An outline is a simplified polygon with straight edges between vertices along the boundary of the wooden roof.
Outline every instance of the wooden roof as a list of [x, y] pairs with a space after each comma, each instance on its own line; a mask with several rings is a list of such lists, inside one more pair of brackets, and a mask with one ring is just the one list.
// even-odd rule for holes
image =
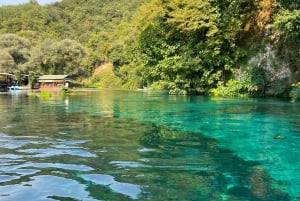
[[38, 82], [41, 83], [48, 83], [63, 82], [68, 81], [66, 80], [68, 76], [69, 75], [42, 75], [44, 76], [40, 76], [38, 79]]
[[11, 76], [15, 76], [13, 74], [9, 73], [0, 73], [0, 75]]
[[63, 80], [69, 76], [67, 75], [43, 75], [39, 77], [39, 80], [42, 80], [40, 81], [45, 80]]
[[43, 82], [48, 81], [53, 81], [64, 80], [69, 76], [67, 75], [43, 75], [39, 77], [39, 81]]

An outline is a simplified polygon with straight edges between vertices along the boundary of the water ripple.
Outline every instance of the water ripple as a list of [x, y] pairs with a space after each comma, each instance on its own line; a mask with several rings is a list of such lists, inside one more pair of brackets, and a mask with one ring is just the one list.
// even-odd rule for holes
[[124, 168], [125, 167], [137, 168], [142, 167], [152, 167], [150, 166], [139, 163], [131, 161], [112, 161], [108, 164], [116, 165], [115, 166]]
[[24, 167], [47, 168], [54, 168], [70, 170], [81, 171], [90, 171], [95, 169], [88, 166], [84, 165], [68, 164], [56, 163], [32, 163], [28, 162], [30, 163], [26, 163], [20, 166], [23, 168]]
[[142, 192], [142, 191], [139, 185], [132, 184], [128, 183], [124, 183], [116, 181], [115, 180], [113, 176], [102, 174], [85, 174], [81, 175], [81, 178], [87, 181], [89, 181], [99, 185], [103, 185], [108, 186], [114, 191], [121, 194], [128, 196], [133, 199], [138, 199], [139, 194]]
[[30, 154], [34, 154], [33, 157], [43, 158], [48, 157], [62, 155], [68, 155], [84, 157], [96, 157], [98, 156], [87, 151], [79, 149], [60, 149], [48, 148], [46, 149], [32, 149], [18, 150], [18, 152], [26, 153]]
[[60, 197], [66, 200], [70, 199], [90, 201], [95, 201], [95, 199], [91, 198], [88, 191], [84, 190], [85, 186], [71, 179], [68, 179], [55, 176], [42, 175], [40, 176], [36, 176], [32, 178], [29, 182], [24, 182], [20, 184], [12, 185], [0, 186], [0, 197], [1, 201], [22, 200], [26, 199], [27, 200], [34, 200], [53, 201], [55, 197], [58, 198]]
[[0, 175], [0, 183], [2, 183], [14, 180], [20, 178], [17, 176], [4, 175]]

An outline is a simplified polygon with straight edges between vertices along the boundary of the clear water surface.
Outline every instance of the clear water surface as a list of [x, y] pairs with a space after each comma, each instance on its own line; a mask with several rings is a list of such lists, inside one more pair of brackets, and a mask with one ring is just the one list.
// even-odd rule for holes
[[45, 101], [35, 95], [17, 92], [0, 94], [0, 201], [64, 200], [68, 201], [121, 200], [170, 200], [263, 201], [300, 200], [300, 104], [270, 99], [219, 99], [197, 96], [170, 96], [161, 92], [119, 91], [115, 90], [103, 90], [99, 91], [79, 91], [74, 95], [67, 97], [53, 96]]

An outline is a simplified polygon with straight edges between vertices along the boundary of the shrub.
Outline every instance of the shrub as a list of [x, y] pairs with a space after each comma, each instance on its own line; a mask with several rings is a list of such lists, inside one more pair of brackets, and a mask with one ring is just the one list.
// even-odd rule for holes
[[47, 100], [51, 98], [52, 96], [52, 94], [48, 91], [41, 91], [39, 96], [41, 96], [39, 97], [43, 100]]
[[210, 92], [213, 96], [232, 97], [243, 97], [247, 95], [244, 92], [244, 87], [242, 82], [238, 80], [231, 79], [226, 83], [225, 87], [221, 82], [218, 83], [217, 88], [211, 89]]
[[244, 87], [247, 91], [250, 96], [259, 97], [263, 96], [265, 95], [267, 83], [268, 83], [266, 74], [266, 70], [260, 67], [248, 67], [243, 74], [242, 78], [242, 82]]
[[292, 102], [296, 102], [296, 101], [300, 100], [300, 82], [299, 82], [296, 84], [292, 85], [292, 89], [289, 94], [289, 98], [290, 97]]

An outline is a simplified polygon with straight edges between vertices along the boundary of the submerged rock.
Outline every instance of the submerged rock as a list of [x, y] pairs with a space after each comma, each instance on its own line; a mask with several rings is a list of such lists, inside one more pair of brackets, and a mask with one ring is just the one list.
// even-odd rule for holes
[[281, 135], [277, 135], [273, 137], [273, 139], [280, 140], [280, 139], [284, 139], [286, 137]]

